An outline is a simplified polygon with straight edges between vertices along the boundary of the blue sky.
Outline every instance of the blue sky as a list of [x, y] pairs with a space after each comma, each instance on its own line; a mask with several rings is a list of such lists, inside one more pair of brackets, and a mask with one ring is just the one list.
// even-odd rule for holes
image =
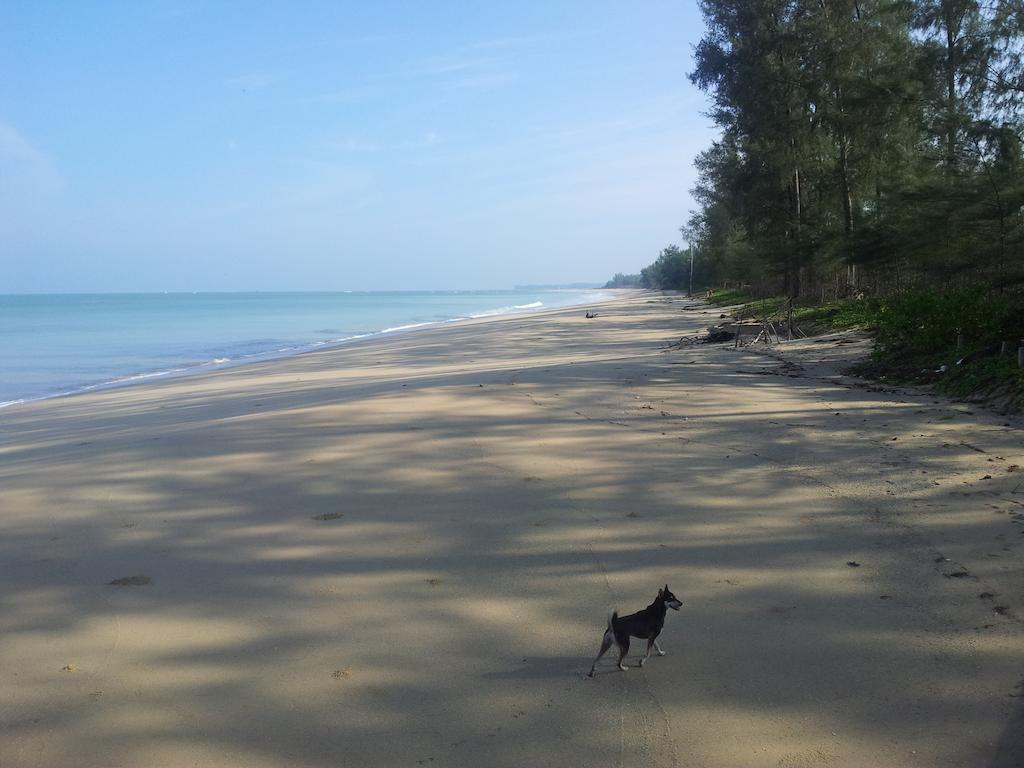
[[0, 278], [1, 292], [502, 288], [521, 283], [605, 280], [617, 271], [637, 271], [674, 240], [692, 205], [693, 157], [713, 139], [704, 97], [685, 79], [702, 26], [695, 2], [371, 3], [27, 2], [0, 3]]

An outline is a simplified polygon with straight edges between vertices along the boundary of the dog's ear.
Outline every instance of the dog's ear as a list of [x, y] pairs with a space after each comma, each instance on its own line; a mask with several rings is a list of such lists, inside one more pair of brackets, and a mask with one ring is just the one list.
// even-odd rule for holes
[[667, 593], [670, 591], [668, 586], [667, 583], [666, 584], [663, 591], [666, 593]]
[[664, 593], [662, 589], [660, 587], [659, 589], [658, 596], [661, 597], [662, 597]]

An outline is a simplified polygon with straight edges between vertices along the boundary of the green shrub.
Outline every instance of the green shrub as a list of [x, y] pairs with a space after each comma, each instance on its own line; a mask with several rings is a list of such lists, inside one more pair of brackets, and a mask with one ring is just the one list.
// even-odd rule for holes
[[794, 308], [794, 318], [797, 323], [811, 323], [818, 327], [836, 329], [856, 327], [867, 328], [874, 328], [877, 322], [879, 306], [877, 302], [869, 300], [855, 300], [851, 299], [828, 304], [800, 307]]
[[720, 288], [713, 291], [711, 299], [711, 303], [719, 306], [730, 306], [740, 304], [744, 304], [753, 301], [755, 297], [748, 289], [740, 288]]
[[968, 365], [959, 366], [955, 365], [950, 366], [946, 374], [938, 380], [940, 390], [955, 397], [965, 397], [981, 389], [1004, 384], [1024, 395], [1024, 371], [1018, 367], [1016, 354], [988, 357]]
[[900, 356], [929, 356], [956, 349], [957, 335], [962, 334], [963, 349], [976, 348], [996, 341], [1008, 322], [1009, 308], [1005, 299], [993, 296], [983, 289], [955, 289], [942, 292], [935, 290], [918, 290], [904, 294], [882, 303], [876, 315], [876, 355], [885, 358]]

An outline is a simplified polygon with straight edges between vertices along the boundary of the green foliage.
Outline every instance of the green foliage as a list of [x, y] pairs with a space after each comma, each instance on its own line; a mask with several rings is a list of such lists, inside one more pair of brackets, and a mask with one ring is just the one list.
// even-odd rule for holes
[[697, 47], [691, 80], [709, 93], [721, 137], [695, 161], [699, 177], [693, 192], [699, 206], [687, 222], [688, 240], [695, 249], [695, 284], [748, 283], [765, 293], [817, 299], [898, 292], [912, 286], [946, 287], [969, 280], [994, 286], [1024, 284], [1024, 57], [1024, 10], [1018, 0], [828, 0], [701, 0], [707, 31]]
[[631, 274], [617, 273], [602, 287], [607, 288], [620, 288], [639, 287], [641, 284], [641, 274]]
[[830, 329], [859, 328], [874, 329], [878, 321], [880, 305], [878, 301], [851, 299], [824, 304], [798, 307], [794, 309], [794, 320], [799, 324], [810, 324], [817, 327]]
[[[988, 393], [1005, 408], [1024, 407], [1024, 371], [1017, 366], [1017, 341], [1024, 338], [1024, 306], [1015, 307], [1006, 297], [978, 287], [945, 290], [920, 289], [881, 299], [862, 298], [793, 307], [793, 318], [798, 325], [828, 329], [863, 328], [875, 331], [876, 345], [871, 358], [853, 369], [859, 374], [895, 382], [931, 384], [944, 393], [957, 397]], [[746, 288], [715, 290], [711, 304], [735, 307], [731, 314], [739, 320], [784, 316], [787, 302], [784, 297], [757, 298]], [[1002, 341], [1007, 341], [1007, 354], [999, 354]]]
[[764, 298], [756, 299], [746, 304], [738, 310], [733, 313], [736, 318], [742, 320], [780, 317], [785, 310], [785, 299], [781, 297]]
[[1006, 327], [1009, 317], [1009, 306], [1004, 298], [989, 295], [984, 289], [972, 288], [946, 291], [916, 290], [887, 301], [880, 306], [876, 319], [876, 354], [878, 358], [911, 357], [931, 358], [957, 348], [957, 339], [959, 334], [965, 351], [995, 342]]
[[965, 386], [986, 378], [1009, 381], [1005, 361], [949, 368], [955, 357], [1024, 333], [1001, 295], [1024, 287], [1024, 0], [699, 0], [707, 29], [695, 52], [691, 81], [708, 93], [720, 137], [695, 160], [699, 179], [692, 191], [698, 206], [683, 228], [689, 254], [672, 245], [641, 276], [643, 286], [686, 290], [693, 265], [693, 286], [749, 285], [749, 295], [718, 295], [717, 303], [745, 303], [738, 316], [757, 317], [782, 311], [781, 294], [793, 302], [796, 320], [826, 327], [864, 326], [877, 329], [876, 369], [913, 377], [947, 366], [944, 386]]
[[[825, 329], [860, 328], [873, 329], [877, 323], [880, 301], [867, 299], [849, 299], [822, 304], [796, 305], [793, 309], [793, 318], [797, 324]], [[766, 297], [757, 297], [747, 288], [715, 289], [709, 302], [718, 306], [738, 306], [732, 313], [738, 320], [765, 317], [782, 317], [786, 312], [786, 299], [780, 296]]]
[[710, 298], [711, 303], [720, 306], [729, 306], [751, 302], [756, 298], [747, 288], [715, 289]]
[[661, 251], [657, 260], [652, 264], [642, 270], [641, 274], [640, 285], [646, 288], [669, 290], [686, 290], [688, 286], [688, 279], [690, 272], [690, 256], [688, 252], [681, 250], [678, 246], [670, 245]]
[[955, 397], [967, 397], [981, 390], [1001, 387], [1007, 391], [1016, 393], [1018, 401], [1024, 400], [1024, 369], [1019, 368], [1015, 350], [1008, 354], [991, 356], [969, 364], [948, 366], [947, 371], [935, 382], [940, 391]]
[[[860, 374], [896, 382], [932, 384], [940, 391], [955, 397], [978, 395], [991, 397], [1005, 408], [1020, 407], [1024, 402], [1024, 372], [1017, 364], [1017, 341], [1024, 332], [1024, 314], [1001, 296], [993, 295], [980, 287], [945, 291], [919, 290], [882, 302], [875, 319], [877, 344], [872, 358], [854, 369]], [[1006, 354], [1001, 353], [1002, 341], [1008, 341]]]

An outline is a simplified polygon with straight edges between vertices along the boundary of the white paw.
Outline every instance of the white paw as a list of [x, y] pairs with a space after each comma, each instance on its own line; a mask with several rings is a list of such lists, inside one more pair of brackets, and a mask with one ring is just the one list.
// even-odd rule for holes
[[657, 654], [659, 656], [665, 656], [666, 654], [666, 652], [662, 650], [658, 649]]
[[621, 664], [619, 664], [619, 669], [623, 671], [627, 671], [629, 668], [628, 666]]
[[642, 659], [638, 661], [638, 666], [642, 668], [646, 659]]

